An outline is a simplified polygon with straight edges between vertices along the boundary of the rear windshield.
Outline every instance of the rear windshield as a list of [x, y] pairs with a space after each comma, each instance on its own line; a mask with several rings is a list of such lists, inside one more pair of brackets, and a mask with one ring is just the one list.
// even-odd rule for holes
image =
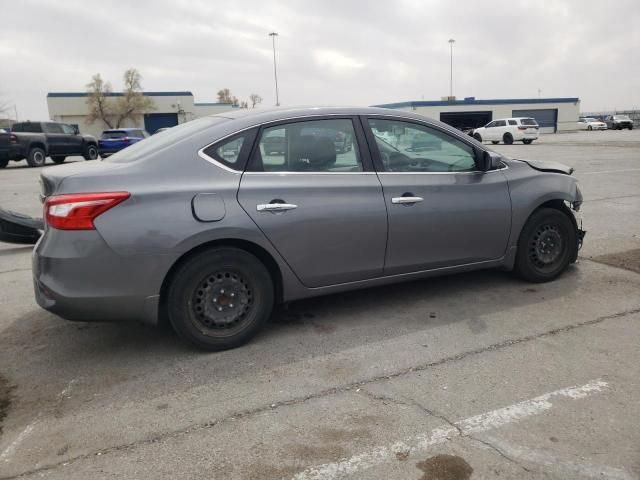
[[127, 163], [136, 161], [149, 154], [163, 149], [183, 139], [200, 132], [216, 124], [226, 121], [228, 119], [221, 117], [205, 117], [175, 126], [163, 132], [162, 135], [154, 135], [149, 137], [144, 141], [138, 142], [120, 151], [104, 160], [105, 162], [114, 163]]
[[38, 133], [42, 133], [42, 127], [40, 123], [17, 123], [13, 125], [12, 130], [14, 132], [19, 132]]
[[628, 116], [626, 115], [616, 115], [615, 114], [614, 119], [619, 120], [630, 120]]
[[535, 119], [529, 118], [525, 118], [520, 120], [522, 125], [539, 126], [538, 125]]
[[110, 139], [123, 138], [127, 136], [127, 132], [123, 131], [104, 131], [102, 135], [102, 139]]

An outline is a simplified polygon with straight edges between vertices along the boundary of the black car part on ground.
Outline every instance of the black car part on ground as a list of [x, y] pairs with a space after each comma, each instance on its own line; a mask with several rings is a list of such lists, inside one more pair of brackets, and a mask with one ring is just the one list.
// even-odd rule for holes
[[26, 244], [35, 244], [40, 237], [44, 228], [43, 220], [0, 208], [0, 241], [9, 243]]

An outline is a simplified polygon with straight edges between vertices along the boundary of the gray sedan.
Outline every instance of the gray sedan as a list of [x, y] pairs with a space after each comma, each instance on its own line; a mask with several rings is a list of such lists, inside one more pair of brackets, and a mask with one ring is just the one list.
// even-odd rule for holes
[[[212, 350], [231, 348], [247, 342], [268, 319], [275, 303], [418, 278], [489, 268], [512, 270], [527, 281], [542, 282], [557, 278], [576, 258], [584, 233], [576, 216], [583, 199], [570, 169], [561, 164], [507, 159], [445, 124], [411, 113], [375, 108], [309, 108], [251, 112], [244, 110], [202, 118], [176, 127], [124, 149], [102, 162], [76, 163], [45, 170], [42, 174], [45, 230], [33, 253], [35, 295], [40, 306], [70, 320], [142, 321], [153, 324], [166, 316], [178, 334], [199, 347]], [[336, 151], [336, 138], [352, 138], [352, 148]], [[275, 140], [282, 148], [271, 148]]]

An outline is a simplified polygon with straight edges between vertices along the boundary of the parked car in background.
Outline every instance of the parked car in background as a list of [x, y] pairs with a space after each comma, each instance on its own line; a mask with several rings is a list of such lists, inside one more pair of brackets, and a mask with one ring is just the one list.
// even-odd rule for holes
[[[33, 253], [34, 290], [40, 306], [65, 318], [79, 320], [141, 320], [153, 324], [166, 317], [180, 336], [203, 348], [215, 350], [235, 347], [248, 341], [268, 319], [275, 303], [412, 279], [486, 268], [504, 268], [531, 282], [551, 281], [576, 260], [584, 233], [576, 216], [583, 199], [571, 169], [559, 163], [513, 160], [500, 155], [446, 124], [411, 113], [379, 108], [334, 108], [240, 110], [193, 120], [130, 147], [105, 161], [44, 170], [41, 175], [46, 228]], [[415, 138], [433, 137], [437, 150], [406, 151], [386, 142], [390, 131], [401, 148]], [[285, 141], [283, 156], [266, 156], [265, 138], [279, 136]], [[354, 140], [350, 151], [338, 156], [335, 142], [337, 131]]]
[[105, 158], [121, 150], [150, 136], [145, 130], [138, 128], [119, 128], [115, 129], [104, 130], [98, 144], [99, 153], [102, 158]]
[[605, 121], [608, 128], [614, 130], [628, 129], [631, 130], [633, 129], [633, 121], [626, 115], [613, 115], [607, 117]]
[[581, 130], [607, 130], [607, 125], [606, 123], [591, 117], [580, 117], [578, 121], [578, 128]]
[[0, 157], [0, 168], [5, 168], [9, 161], [19, 161], [25, 159], [30, 167], [36, 167], [43, 166], [48, 155], [55, 163], [63, 163], [67, 156], [81, 155], [87, 160], [92, 160], [98, 157], [97, 141], [93, 136], [80, 134], [76, 126], [54, 122], [28, 122], [14, 123], [8, 137], [8, 151], [4, 158]]
[[525, 144], [531, 144], [534, 140], [538, 139], [539, 133], [539, 126], [536, 120], [532, 118], [520, 117], [508, 118], [495, 120], [482, 127], [475, 129], [472, 136], [479, 142], [490, 141], [494, 144], [502, 142], [509, 145], [516, 141], [521, 141]]

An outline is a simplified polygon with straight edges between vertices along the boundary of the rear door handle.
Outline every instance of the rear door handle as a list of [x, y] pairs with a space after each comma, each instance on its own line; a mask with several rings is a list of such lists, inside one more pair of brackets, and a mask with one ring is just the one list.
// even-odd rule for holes
[[271, 203], [267, 204], [257, 204], [257, 211], [276, 212], [292, 210], [297, 208], [297, 205], [285, 203]]
[[421, 202], [424, 200], [422, 197], [412, 196], [403, 196], [401, 197], [393, 197], [392, 200], [392, 204], [413, 204]]

